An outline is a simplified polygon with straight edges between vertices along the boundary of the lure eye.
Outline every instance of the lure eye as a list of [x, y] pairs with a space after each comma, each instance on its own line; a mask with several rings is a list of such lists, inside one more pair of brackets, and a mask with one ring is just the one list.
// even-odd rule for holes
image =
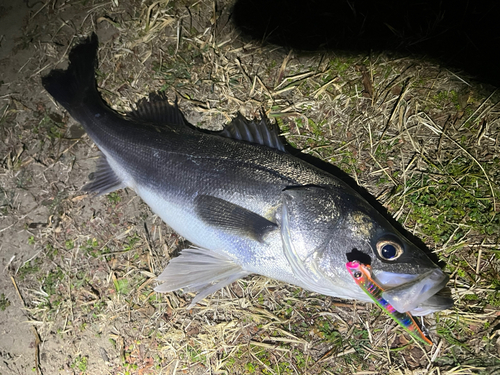
[[399, 243], [392, 240], [382, 240], [377, 243], [377, 250], [380, 257], [385, 260], [392, 261], [396, 260], [402, 255], [403, 251], [402, 247]]
[[353, 277], [357, 279], [361, 277], [362, 275], [360, 271], [354, 271], [353, 273]]

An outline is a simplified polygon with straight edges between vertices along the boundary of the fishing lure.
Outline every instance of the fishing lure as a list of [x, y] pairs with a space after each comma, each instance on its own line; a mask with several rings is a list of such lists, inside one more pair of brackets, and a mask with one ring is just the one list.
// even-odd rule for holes
[[413, 337], [418, 340], [429, 345], [433, 345], [431, 341], [427, 338], [418, 326], [410, 313], [400, 313], [386, 300], [382, 296], [383, 290], [371, 277], [371, 266], [362, 264], [358, 261], [346, 262], [346, 267], [356, 283], [370, 298]]

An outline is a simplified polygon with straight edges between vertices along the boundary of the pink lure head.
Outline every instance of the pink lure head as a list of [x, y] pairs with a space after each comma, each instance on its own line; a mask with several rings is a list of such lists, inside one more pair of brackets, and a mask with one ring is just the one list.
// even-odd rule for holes
[[348, 262], [346, 263], [346, 267], [349, 272], [356, 282], [361, 281], [363, 274], [361, 270], [361, 264], [359, 261], [353, 260], [355, 261]]
[[359, 283], [368, 280], [373, 281], [371, 278], [371, 266], [363, 264], [356, 260], [354, 260], [346, 263], [346, 267], [351, 275], [357, 283]]

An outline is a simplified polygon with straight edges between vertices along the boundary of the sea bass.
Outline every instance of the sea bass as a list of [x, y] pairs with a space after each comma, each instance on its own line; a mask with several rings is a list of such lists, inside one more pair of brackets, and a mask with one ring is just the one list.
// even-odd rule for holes
[[159, 292], [168, 292], [180, 289], [198, 292], [191, 305], [217, 290], [248, 274], [259, 274], [330, 296], [367, 301], [372, 301], [357, 285], [345, 267], [346, 261], [358, 260], [371, 266], [372, 276], [384, 290], [384, 297], [397, 311], [421, 315], [448, 308], [453, 304], [452, 299], [435, 294], [446, 285], [448, 278], [422, 251], [404, 237], [376, 210], [354, 190], [341, 180], [286, 152], [275, 128], [267, 121], [249, 121], [239, 115], [221, 132], [202, 131], [189, 124], [177, 107], [170, 105], [163, 95], [153, 94], [139, 102], [136, 109], [124, 117], [106, 105], [98, 93], [95, 77], [98, 42], [94, 34], [72, 49], [69, 55], [69, 67], [65, 70], [53, 70], [41, 80], [48, 93], [80, 123], [102, 153], [94, 179], [81, 189], [100, 195], [122, 188], [131, 188], [174, 230], [193, 244], [170, 262], [158, 279], [165, 282], [154, 289]]

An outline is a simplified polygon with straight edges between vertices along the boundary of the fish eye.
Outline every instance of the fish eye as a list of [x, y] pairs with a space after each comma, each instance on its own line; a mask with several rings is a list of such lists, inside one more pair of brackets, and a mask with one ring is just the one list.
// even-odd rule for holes
[[399, 258], [403, 254], [403, 249], [401, 245], [397, 242], [393, 240], [381, 240], [376, 245], [379, 256], [384, 260], [393, 261]]
[[362, 275], [360, 271], [354, 271], [353, 273], [353, 277], [357, 279], [361, 277]]

